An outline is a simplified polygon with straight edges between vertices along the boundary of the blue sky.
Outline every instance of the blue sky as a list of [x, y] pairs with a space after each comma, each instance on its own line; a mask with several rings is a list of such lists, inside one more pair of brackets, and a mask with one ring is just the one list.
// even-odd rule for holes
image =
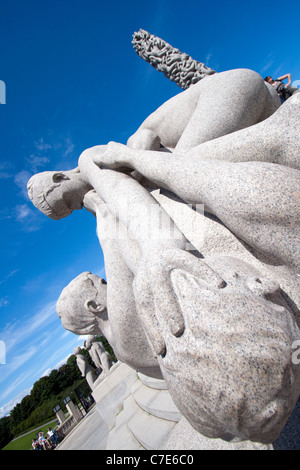
[[6, 83], [6, 105], [0, 105], [0, 247], [1, 255], [0, 278], [0, 339], [5, 345], [5, 364], [0, 364], [0, 417], [8, 413], [15, 403], [28, 393], [34, 382], [52, 369], [58, 367], [82, 340], [64, 329], [55, 311], [55, 304], [62, 289], [77, 275], [87, 270], [105, 277], [102, 252], [96, 236], [95, 219], [83, 209], [60, 221], [52, 221], [39, 212], [28, 200], [26, 185], [31, 174], [47, 170], [67, 170], [75, 167], [80, 154], [85, 148], [115, 140], [124, 144], [146, 117], [166, 100], [182, 90], [137, 56], [131, 44], [132, 34], [142, 27], [219, 72], [235, 68], [250, 68], [263, 75], [279, 76], [291, 72], [293, 80], [300, 80], [299, 49], [299, 24], [300, 4], [294, 3], [286, 9], [281, 1], [266, 2], [216, 1], [212, 2], [167, 0], [102, 2], [98, 0], [0, 0], [0, 79]]

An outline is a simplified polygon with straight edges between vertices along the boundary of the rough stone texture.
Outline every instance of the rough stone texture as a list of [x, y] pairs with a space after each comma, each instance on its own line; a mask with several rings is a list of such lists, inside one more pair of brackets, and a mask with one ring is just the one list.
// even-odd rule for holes
[[299, 148], [299, 136], [297, 130], [300, 125], [300, 114], [299, 109], [300, 97], [298, 93], [288, 100], [274, 113], [267, 119], [257, 124], [208, 142], [197, 147], [191, 151], [190, 156], [194, 156], [200, 159], [215, 159], [236, 162], [264, 161], [281, 164], [293, 168], [300, 169]]
[[[160, 366], [172, 397], [179, 409], [197, 431], [209, 437], [231, 439], [235, 437], [264, 442], [273, 442], [293, 410], [299, 394], [300, 379], [299, 368], [291, 363], [291, 346], [299, 337], [300, 332], [291, 313], [276, 303], [284, 305], [284, 300], [277, 297], [278, 287], [275, 283], [263, 278], [259, 273], [235, 259], [206, 259], [208, 265], [213, 266], [226, 282], [226, 287], [216, 288], [209, 276], [201, 275], [197, 277], [174, 267], [171, 276], [171, 281], [182, 311], [185, 325], [184, 333], [179, 337], [172, 335], [164, 319], [160, 315], [159, 320], [166, 346], [166, 352], [159, 360]], [[172, 255], [172, 265], [176, 266], [175, 254]], [[270, 301], [274, 292], [276, 304]], [[272, 425], [267, 425], [271, 419]]]
[[80, 354], [81, 349], [80, 347], [76, 347], [75, 349], [74, 347], [74, 354], [76, 358], [77, 365], [82, 375], [82, 377], [86, 377], [85, 378], [88, 383], [89, 387], [90, 387], [92, 391], [97, 378], [96, 368], [95, 370], [88, 362], [87, 358], [82, 354]]
[[[260, 75], [249, 69], [236, 69], [208, 76], [191, 87], [167, 101], [145, 119], [139, 128], [128, 140], [127, 145], [132, 148], [157, 149], [158, 138], [164, 147], [183, 152], [190, 150], [204, 142], [214, 139], [253, 125], [267, 118], [280, 107], [280, 99], [273, 87], [265, 83]], [[152, 148], [149, 141], [152, 141]]]
[[97, 368], [107, 375], [110, 373], [110, 369], [112, 366], [112, 360], [110, 355], [105, 349], [101, 341], [97, 341], [95, 337], [91, 335], [84, 343], [84, 347], [88, 350], [90, 356]]
[[182, 418], [180, 422], [175, 426], [163, 450], [230, 450], [228, 451], [237, 450], [256, 450], [273, 450], [272, 444], [264, 444], [248, 441], [234, 442], [230, 442], [220, 439], [212, 439], [204, 436], [194, 430], [185, 418]]
[[[132, 290], [127, 294], [129, 299], [125, 303], [126, 291], [132, 275], [127, 277], [128, 271], [118, 263], [119, 257], [114, 257], [114, 270], [117, 275], [112, 279], [111, 287], [116, 287], [111, 296], [107, 299], [107, 287], [99, 277], [88, 272], [84, 272], [68, 284], [62, 292], [57, 303], [57, 311], [62, 320], [63, 326], [74, 333], [80, 335], [88, 334], [105, 336], [114, 350], [115, 356], [135, 369], [154, 377], [161, 378], [162, 376], [156, 359], [146, 337], [139, 319], [136, 314]], [[110, 279], [108, 261], [106, 265], [108, 279]], [[109, 253], [118, 255], [115, 250], [110, 250]], [[108, 242], [113, 249], [114, 240]], [[109, 257], [107, 252], [107, 262]]]
[[191, 85], [196, 83], [207, 75], [215, 74], [215, 71], [201, 63], [191, 58], [188, 54], [180, 52], [179, 50], [174, 48], [163, 40], [153, 35], [142, 29], [141, 28], [138, 32], [134, 33], [132, 43], [138, 55], [159, 71], [164, 73], [165, 76], [176, 83], [181, 88], [186, 89]]
[[96, 384], [92, 394], [97, 404], [97, 410], [110, 431], [114, 427], [117, 414], [121, 411], [125, 399], [129, 396], [132, 384], [136, 381], [136, 372], [125, 364], [117, 363], [113, 368], [114, 374], [112, 373]]
[[[159, 378], [163, 375], [172, 398], [180, 411], [193, 427], [207, 437], [274, 442], [293, 410], [299, 395], [300, 369], [292, 360], [293, 342], [300, 339], [299, 320], [299, 277], [295, 276], [299, 263], [299, 171], [295, 167], [299, 152], [297, 143], [300, 96], [295, 95], [278, 110], [280, 100], [255, 72], [242, 69], [211, 75], [170, 100], [148, 117], [124, 147], [120, 145], [98, 146], [87, 150], [80, 156], [77, 169], [67, 172], [47, 172], [33, 177], [28, 186], [30, 196], [36, 206], [51, 218], [59, 219], [84, 206], [96, 216], [99, 240], [104, 253], [108, 285], [90, 273], [83, 273], [64, 292], [58, 303], [58, 312], [65, 326], [78, 334], [104, 334], [121, 360], [146, 375]], [[273, 143], [282, 127], [285, 131], [281, 146]], [[204, 205], [205, 213], [195, 212], [187, 203]], [[210, 158], [203, 159], [202, 146], [210, 146]], [[165, 189], [150, 194], [150, 185]], [[224, 153], [222, 161], [217, 157], [220, 147]], [[286, 129], [281, 121], [286, 118], [290, 124]], [[204, 232], [197, 233], [197, 226], [204, 227]], [[160, 145], [168, 148], [157, 152]]]

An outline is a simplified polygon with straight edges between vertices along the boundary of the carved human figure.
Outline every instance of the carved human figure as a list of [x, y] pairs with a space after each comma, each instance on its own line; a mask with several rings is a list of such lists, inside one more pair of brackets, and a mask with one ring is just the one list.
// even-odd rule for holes
[[148, 62], [155, 68], [161, 72], [163, 72], [166, 77], [173, 81], [179, 86], [184, 89], [188, 88], [191, 84], [195, 83], [206, 76], [216, 72], [202, 63], [194, 60], [187, 54], [181, 52], [160, 38], [151, 34], [141, 28], [138, 32], [134, 33], [132, 42], [138, 55]]
[[236, 69], [208, 76], [186, 90], [176, 95], [167, 101], [145, 119], [136, 132], [129, 138], [127, 143], [128, 147], [158, 150], [160, 145], [179, 152], [190, 150], [203, 143], [259, 123], [273, 114], [280, 107], [281, 101], [275, 89], [264, 81], [261, 76], [252, 70], [244, 69]]
[[[144, 332], [143, 324], [137, 310], [134, 288], [137, 274], [146, 276], [138, 243], [131, 237], [119, 219], [108, 210], [108, 206], [99, 198], [95, 191], [89, 191], [84, 199], [85, 208], [97, 215], [98, 235], [104, 255], [107, 280], [107, 284], [100, 278], [88, 272], [83, 273], [72, 281], [62, 292], [57, 303], [57, 311], [65, 328], [79, 334], [92, 334], [105, 336], [113, 348], [116, 355], [119, 359], [143, 373], [158, 378], [162, 377], [154, 352], [147, 338], [148, 332]], [[168, 243], [173, 224], [169, 219], [168, 232], [168, 239], [161, 241], [158, 237], [160, 231], [158, 227], [152, 226], [154, 232], [152, 240], [148, 238], [146, 233], [141, 231], [141, 227], [135, 227], [135, 233], [141, 233], [141, 237], [145, 247], [147, 247], [147, 238], [153, 247], [163, 243]], [[157, 335], [154, 340], [154, 345], [159, 352], [164, 348], [161, 336]], [[149, 323], [154, 320], [153, 309], [149, 309], [144, 313], [149, 319]], [[178, 234], [179, 239], [173, 242], [179, 246], [183, 239], [182, 234]], [[135, 217], [135, 209], [131, 206], [130, 214]], [[140, 211], [143, 209], [145, 216], [145, 206], [136, 208]], [[151, 198], [152, 203], [157, 210], [158, 205], [153, 203]], [[122, 179], [124, 175], [115, 174]], [[153, 331], [150, 327], [149, 334]], [[147, 249], [144, 254], [148, 254]], [[176, 327], [181, 328], [180, 324]]]
[[[256, 269], [241, 260], [229, 257], [219, 257], [202, 259], [203, 269], [196, 274], [190, 272], [183, 257], [180, 264], [178, 253], [167, 249], [154, 260], [150, 280], [153, 291], [158, 291], [159, 285], [166, 284], [174, 291], [184, 319], [185, 328], [183, 334], [177, 337], [172, 334], [161, 312], [161, 303], [155, 311], [160, 330], [165, 342], [165, 351], [158, 359], [168, 389], [177, 407], [197, 431], [211, 438], [250, 440], [271, 443], [278, 438], [298, 399], [300, 387], [300, 366], [293, 362], [293, 346], [300, 337], [299, 320], [291, 313], [278, 284], [262, 276]], [[223, 288], [217, 288], [211, 272], [208, 267], [225, 281]], [[162, 290], [160, 300], [167, 310], [168, 298]]]
[[[181, 250], [175, 249], [165, 249], [152, 257], [152, 268], [147, 271], [147, 279], [140, 276], [135, 284], [138, 295], [136, 299], [141, 320], [154, 349], [158, 348], [157, 337], [163, 337], [164, 349], [158, 358], [159, 365], [172, 397], [180, 410], [196, 430], [209, 437], [228, 439], [237, 438], [272, 442], [276, 439], [294, 407], [298, 397], [300, 381], [300, 368], [292, 362], [293, 343], [300, 339], [300, 330], [282, 295], [278, 284], [261, 276], [257, 270], [238, 259], [223, 257], [200, 260]], [[68, 295], [77, 306], [76, 313], [72, 304], [69, 311], [75, 320], [84, 322], [84, 308], [82, 304], [85, 297], [89, 298], [86, 273], [82, 273], [66, 287], [64, 295]], [[181, 335], [174, 335], [173, 324], [168, 315], [173, 309], [171, 292], [175, 294], [175, 300], [183, 318], [184, 328]], [[64, 309], [60, 309], [63, 323], [67, 320], [69, 328], [73, 319], [65, 315]], [[156, 322], [143, 314], [152, 307]], [[96, 276], [87, 274], [94, 279], [94, 286], [98, 284]], [[94, 306], [99, 305], [99, 298], [95, 297]], [[94, 204], [97, 197], [92, 196]]]
[[[161, 152], [137, 152], [120, 145], [107, 147], [98, 146], [83, 152], [79, 160], [80, 172], [47, 172], [34, 176], [29, 183], [29, 193], [34, 203], [48, 215], [54, 218], [66, 216], [72, 210], [82, 206], [84, 193], [93, 186], [98, 195], [112, 207], [125, 227], [129, 226], [128, 211], [124, 210], [124, 194], [131, 209], [131, 233], [139, 234], [138, 244], [134, 252], [142, 254], [144, 267], [147, 263], [147, 254], [150, 261], [153, 253], [170, 244], [170, 219], [165, 215], [164, 231], [153, 223], [153, 213], [149, 216], [144, 208], [150, 207], [155, 208], [157, 204], [150, 194], [128, 175], [109, 170], [102, 170], [96, 165], [111, 164], [118, 166], [134, 166], [138, 171], [162, 186], [170, 189], [189, 202], [201, 201], [205, 203], [206, 208], [216, 214], [228, 227], [249, 244], [273, 257], [278, 258], [285, 264], [294, 264], [299, 262], [297, 255], [297, 232], [299, 228], [296, 193], [289, 191], [298, 185], [298, 172], [288, 167], [257, 162], [241, 163], [222, 162], [215, 160], [202, 161], [197, 167], [192, 160]], [[175, 236], [172, 241], [173, 247], [183, 248], [185, 244], [181, 233], [174, 227]], [[284, 144], [276, 156], [277, 161], [285, 152]], [[284, 205], [286, 211], [279, 213], [274, 208]], [[72, 180], [76, 188], [72, 195]], [[267, 144], [263, 156], [269, 152]], [[297, 97], [286, 102], [285, 107]], [[59, 178], [61, 182], [60, 187], [56, 186]], [[177, 333], [181, 330], [179, 320]], [[296, 131], [291, 125], [291, 133]], [[151, 235], [142, 237], [146, 232]], [[53, 186], [52, 179], [57, 183]], [[45, 206], [47, 200], [49, 204]]]
[[[237, 259], [217, 258], [203, 261], [182, 250], [168, 248], [152, 254], [151, 265], [147, 265], [146, 275], [141, 271], [134, 281], [133, 292], [136, 301], [138, 314], [149, 339], [158, 355], [158, 362], [173, 399], [183, 414], [198, 431], [210, 437], [250, 439], [271, 442], [277, 437], [295, 405], [299, 393], [300, 370], [292, 361], [292, 343], [300, 338], [299, 328], [284, 299], [277, 284], [263, 277], [251, 267]], [[70, 327], [73, 320], [84, 323], [84, 299], [90, 298], [86, 278], [87, 274], [93, 280], [94, 286], [101, 285], [95, 276], [88, 273], [83, 273], [66, 287], [63, 294], [71, 316], [66, 315], [64, 308], [58, 308], [63, 322], [70, 322], [65, 326]], [[93, 192], [88, 194], [89, 207], [99, 211], [97, 204], [106, 213], [106, 217], [113, 219], [108, 206], [99, 203], [97, 194]], [[100, 304], [99, 298], [94, 294], [95, 313]], [[183, 326], [179, 335], [178, 326], [182, 320]], [[180, 312], [181, 318], [172, 313]], [[285, 373], [291, 378], [286, 382]], [[70, 306], [68, 298], [74, 302]]]
[[271, 261], [287, 265], [299, 270], [300, 262], [299, 241], [300, 231], [300, 179], [299, 175], [300, 163], [300, 153], [298, 141], [300, 120], [300, 97], [299, 93], [291, 98], [277, 111], [265, 121], [251, 127], [205, 143], [196, 147], [192, 151], [167, 153], [167, 152], [132, 149], [121, 144], [109, 143], [104, 151], [102, 146], [90, 148], [83, 153], [92, 157], [98, 167], [116, 169], [125, 168], [137, 171], [150, 181], [177, 194], [183, 200], [191, 204], [204, 203], [206, 211], [215, 215], [237, 236], [246, 242], [252, 247], [268, 256]]
[[101, 341], [97, 340], [94, 336], [90, 335], [88, 339], [85, 342], [85, 347], [88, 351], [94, 363], [99, 370], [103, 371], [103, 373], [107, 375], [110, 373], [110, 369], [112, 364], [111, 358], [109, 354], [105, 349]]
[[[190, 147], [196, 147], [203, 139], [203, 123], [194, 118], [196, 92], [167, 105], [157, 115], [158, 127], [142, 127], [127, 144], [133, 147], [158, 147], [161, 141], [164, 128], [163, 115], [184, 103], [187, 109], [192, 111], [187, 118], [183, 111], [168, 115], [169, 119], [178, 118], [173, 136], [165, 137], [177, 145], [175, 153], [141, 151], [118, 145], [100, 146], [84, 151], [80, 158], [78, 169], [70, 172], [47, 172], [34, 176], [29, 183], [29, 194], [34, 204], [51, 218], [62, 218], [83, 205], [97, 216], [98, 236], [103, 249], [108, 283], [104, 290], [101, 280], [87, 272], [64, 291], [63, 313], [71, 297], [75, 302], [72, 321], [81, 323], [83, 309], [89, 312], [89, 324], [84, 326], [85, 334], [99, 334], [100, 326], [118, 356], [130, 365], [140, 361], [138, 367], [159, 370], [158, 362], [165, 378], [169, 383], [177, 403], [194, 426], [206, 435], [211, 435], [209, 417], [201, 407], [201, 396], [208, 400], [209, 386], [201, 388], [201, 378], [191, 390], [196, 400], [190, 400], [191, 408], [181, 402], [171, 384], [191, 380], [188, 373], [193, 363], [190, 345], [196, 358], [197, 343], [203, 339], [203, 331], [197, 321], [203, 312], [208, 318], [209, 314], [203, 301], [205, 294], [221, 319], [223, 314], [229, 320], [232, 313], [240, 318], [247, 315], [241, 335], [243, 342], [250, 330], [249, 312], [255, 309], [257, 316], [261, 313], [261, 323], [257, 322], [258, 349], [256, 366], [265, 362], [260, 337], [267, 343], [267, 368], [271, 371], [275, 366], [271, 356], [280, 335], [284, 335], [282, 354], [272, 388], [268, 388], [269, 375], [260, 370], [257, 377], [263, 384], [264, 395], [261, 399], [261, 407], [265, 412], [262, 417], [252, 405], [253, 389], [245, 387], [237, 402], [226, 397], [220, 422], [213, 412], [215, 433], [221, 437], [225, 436], [267, 440], [277, 432], [295, 402], [295, 395], [299, 389], [298, 374], [291, 365], [290, 342], [300, 334], [291, 315], [281, 304], [282, 319], [276, 316], [276, 305], [270, 305], [265, 297], [274, 293], [273, 289], [254, 294], [261, 282], [248, 283], [235, 267], [239, 260], [232, 260], [231, 266], [244, 281], [235, 283], [228, 289], [228, 278], [220, 275], [218, 265], [213, 267], [185, 250], [186, 240], [148, 191], [129, 175], [106, 167], [134, 169], [156, 184], [171, 190], [188, 202], [201, 202], [238, 236], [250, 245], [287, 265], [295, 265], [295, 241], [299, 228], [296, 196], [289, 190], [299, 182], [297, 169], [271, 163], [268, 150], [273, 142], [266, 141], [266, 162], [233, 163], [212, 158], [206, 160], [200, 159], [198, 166], [189, 156], [189, 146], [182, 141], [183, 152], [179, 154], [180, 138], [192, 130], [195, 136]], [[263, 109], [272, 114], [276, 103], [265, 87], [259, 90], [257, 97], [265, 97], [264, 106], [257, 100], [254, 105], [255, 111], [238, 129], [251, 125], [267, 117]], [[232, 371], [233, 380], [252, 375], [251, 354]], [[126, 234], [121, 244], [120, 237], [104, 237], [100, 225], [105, 220], [111, 220], [110, 227], [116, 227]], [[238, 119], [242, 117], [238, 109], [234, 125], [218, 130], [219, 136], [236, 129]], [[287, 138], [273, 159], [282, 159], [289, 142]], [[249, 148], [250, 160], [265, 159], [264, 154]], [[270, 338], [266, 322], [274, 312], [276, 319]], [[242, 428], [233, 418], [241, 415], [241, 409], [247, 410]], [[275, 400], [272, 389], [283, 406], [276, 405], [276, 413], [272, 413], [271, 403]], [[294, 373], [293, 380], [285, 382], [282, 373], [287, 370]], [[190, 317], [189, 298], [195, 301], [196, 314]], [[87, 296], [81, 282], [94, 291], [93, 297]], [[153, 224], [153, 216], [156, 212], [161, 217], [161, 225]], [[274, 207], [285, 206], [285, 214], [274, 213]], [[207, 360], [204, 341], [202, 352], [201, 361]], [[115, 296], [121, 284], [125, 288], [121, 296]], [[181, 278], [186, 279], [186, 288], [179, 288]], [[256, 346], [254, 340], [246, 344], [246, 349]], [[71, 288], [78, 293], [77, 297], [68, 294]], [[126, 354], [126, 347], [135, 343], [134, 347]], [[76, 282], [81, 284], [80, 290], [73, 289]], [[274, 123], [265, 121], [272, 131]], [[222, 390], [226, 385], [226, 377], [223, 376]], [[181, 360], [181, 372], [175, 360]], [[139, 357], [132, 358], [134, 349]], [[203, 420], [196, 418], [198, 411]], [[214, 339], [217, 348], [221, 343]], [[105, 314], [110, 321], [105, 324]], [[204, 140], [212, 137], [207, 133]]]
[[96, 381], [97, 377], [96, 370], [89, 364], [87, 359], [84, 355], [79, 352], [81, 352], [81, 348], [79, 346], [74, 348], [74, 354], [76, 358], [77, 365], [82, 375], [83, 378], [84, 376], [88, 384], [92, 391], [94, 387], [94, 382]]

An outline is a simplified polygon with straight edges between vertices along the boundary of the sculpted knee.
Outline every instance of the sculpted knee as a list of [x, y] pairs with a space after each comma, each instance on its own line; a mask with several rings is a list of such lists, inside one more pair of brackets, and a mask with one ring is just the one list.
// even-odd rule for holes
[[159, 136], [153, 131], [149, 129], [139, 129], [138, 131], [129, 138], [127, 142], [127, 146], [134, 149], [155, 150], [159, 150], [160, 148], [160, 143], [161, 141]]

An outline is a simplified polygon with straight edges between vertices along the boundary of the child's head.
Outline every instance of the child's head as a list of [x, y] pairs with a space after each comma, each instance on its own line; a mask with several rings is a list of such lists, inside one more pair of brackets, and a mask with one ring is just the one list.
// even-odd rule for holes
[[57, 312], [65, 329], [69, 330], [78, 335], [97, 335], [102, 334], [101, 325], [105, 318], [107, 313], [106, 306], [106, 282], [99, 277], [88, 272], [83, 272], [68, 284], [63, 290], [58, 300], [56, 307]]

